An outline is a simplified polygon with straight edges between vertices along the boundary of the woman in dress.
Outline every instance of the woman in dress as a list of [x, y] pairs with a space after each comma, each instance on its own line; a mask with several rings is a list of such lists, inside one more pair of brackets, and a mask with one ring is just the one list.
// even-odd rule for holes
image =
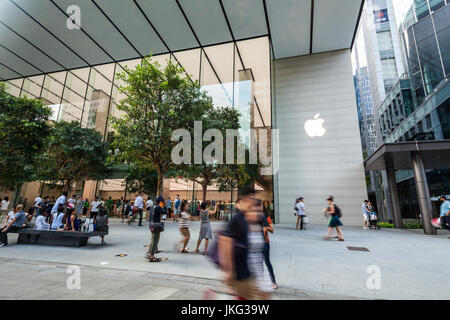
[[204, 238], [205, 240], [205, 245], [203, 254], [206, 255], [209, 242], [210, 239], [212, 239], [212, 232], [210, 222], [210, 215], [214, 215], [214, 211], [210, 211], [206, 209], [206, 204], [205, 202], [201, 204], [200, 216], [201, 224], [199, 238], [197, 243], [197, 247], [195, 251], [197, 253], [199, 253], [199, 248], [201, 243]]
[[[334, 203], [334, 198], [335, 197], [331, 196], [327, 199], [329, 205], [326, 210], [326, 214], [330, 215], [331, 217], [328, 227], [328, 233], [325, 239], [328, 240], [333, 239], [331, 238], [336, 238], [340, 241], [344, 241], [343, 234], [340, 227], [344, 226], [340, 220], [340, 210]], [[338, 237], [333, 237], [333, 228], [336, 228], [337, 236]]]

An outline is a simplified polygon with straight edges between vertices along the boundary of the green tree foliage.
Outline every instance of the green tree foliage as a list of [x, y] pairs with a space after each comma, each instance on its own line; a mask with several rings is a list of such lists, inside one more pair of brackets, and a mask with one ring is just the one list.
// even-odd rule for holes
[[[235, 108], [221, 107], [219, 108], [212, 108], [202, 117], [202, 134], [211, 129], [217, 129], [222, 134], [223, 140], [221, 144], [224, 152], [221, 159], [219, 159], [219, 154], [213, 154], [216, 160], [220, 160], [221, 160], [219, 165], [216, 161], [209, 162], [204, 160], [201, 164], [195, 164], [178, 166], [177, 174], [187, 180], [193, 180], [202, 186], [202, 202], [206, 201], [207, 187], [216, 184], [218, 178], [220, 177], [224, 178], [234, 174], [231, 172], [235, 165], [227, 165], [225, 159], [226, 155], [225, 151], [226, 131], [228, 129], [236, 130], [240, 128], [239, 119], [240, 114]], [[204, 140], [202, 150], [205, 150], [213, 142]]]
[[136, 164], [134, 163], [128, 166], [128, 173], [125, 178], [126, 188], [128, 192], [137, 192], [142, 191], [148, 195], [152, 194], [156, 194], [157, 190], [156, 190], [158, 178], [157, 172], [153, 169], [144, 165]]
[[57, 122], [54, 126], [47, 142], [47, 147], [45, 152], [42, 156], [41, 165], [39, 171], [39, 179], [45, 181], [50, 181], [54, 183], [62, 183], [69, 192], [73, 183], [85, 180], [102, 180], [108, 178], [111, 173], [109, 169], [106, 165], [106, 161], [108, 156], [108, 146], [103, 140], [102, 135], [93, 129], [82, 128], [78, 122]]
[[120, 87], [120, 92], [124, 93], [126, 97], [119, 104], [117, 108], [125, 113], [120, 118], [112, 117], [113, 126], [116, 131], [115, 139], [113, 139], [113, 148], [120, 151], [112, 156], [114, 161], [123, 161], [155, 170], [158, 176], [156, 195], [162, 193], [163, 178], [166, 173], [174, 168], [171, 159], [171, 150], [176, 143], [171, 141], [172, 131], [181, 128], [191, 131], [195, 120], [201, 119], [203, 114], [212, 108], [212, 99], [203, 92], [198, 83], [194, 83], [184, 76], [184, 71], [169, 60], [164, 68], [149, 58], [145, 58], [140, 66], [135, 69], [127, 69], [117, 77], [126, 83]]
[[44, 141], [50, 130], [48, 121], [51, 115], [51, 110], [43, 105], [42, 101], [38, 100], [23, 98], [16, 98], [6, 93], [4, 84], [0, 84], [0, 186], [13, 190], [23, 182], [32, 181], [37, 161], [37, 157], [42, 151], [44, 145]]

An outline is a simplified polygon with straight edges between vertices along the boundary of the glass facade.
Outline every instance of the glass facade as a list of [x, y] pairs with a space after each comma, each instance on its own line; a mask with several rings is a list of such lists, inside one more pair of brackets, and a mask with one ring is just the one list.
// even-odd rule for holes
[[[443, 0], [438, 1], [430, 0], [415, 0], [412, 8], [416, 16], [412, 19], [407, 15], [401, 29], [402, 33], [404, 51], [408, 69], [409, 79], [400, 80], [388, 96], [382, 106], [378, 111], [379, 122], [384, 142], [437, 140], [450, 139], [450, 84], [449, 80], [450, 50], [450, 5]], [[414, 176], [412, 171], [396, 171], [400, 203], [403, 218], [419, 219], [419, 213]], [[441, 194], [446, 194], [450, 187], [450, 170], [428, 170], [426, 174], [429, 188], [433, 202], [434, 216], [437, 216], [439, 202], [436, 197]]]
[[[239, 41], [153, 56], [152, 60], [164, 66], [169, 59], [177, 62], [185, 71], [185, 75], [193, 81], [198, 81], [203, 89], [211, 96], [215, 105], [233, 107], [239, 109], [241, 116], [241, 129], [264, 128], [270, 129], [272, 125], [271, 110], [271, 67], [270, 44], [267, 36], [247, 40]], [[78, 121], [83, 127], [94, 128], [104, 135], [106, 142], [112, 130], [109, 119], [109, 115], [120, 116], [120, 112], [116, 106], [123, 97], [119, 92], [120, 81], [115, 75], [124, 71], [123, 67], [134, 68], [142, 62], [140, 58], [126, 61], [95, 66], [6, 81], [7, 92], [15, 96], [26, 96], [30, 98], [41, 98], [53, 111], [52, 119], [56, 121]], [[184, 199], [200, 200], [201, 188], [196, 184], [167, 179], [166, 184], [170, 192], [184, 194]], [[117, 199], [124, 195], [123, 181], [118, 179], [101, 182], [98, 188], [100, 196]], [[273, 200], [272, 177], [266, 177], [264, 186], [258, 185], [255, 188], [263, 194], [264, 200]], [[207, 200], [226, 200], [218, 196], [217, 188], [211, 187]]]
[[[444, 105], [449, 93], [448, 79], [449, 75], [448, 69], [450, 62], [450, 5], [440, 5], [436, 2], [433, 2], [437, 11], [421, 16], [417, 16], [418, 21], [403, 32], [403, 41], [407, 63], [411, 89], [412, 99], [410, 104], [409, 92], [403, 86], [402, 101], [406, 102], [402, 121], [398, 121], [395, 111], [389, 113], [385, 105], [396, 104], [395, 91], [388, 96], [378, 114], [383, 136], [384, 142], [438, 139], [442, 139], [441, 130], [427, 130], [424, 122], [425, 118], [437, 110], [439, 106]], [[416, 14], [418, 5], [422, 8], [428, 8], [428, 1], [415, 1]], [[433, 128], [443, 124], [435, 115]]]

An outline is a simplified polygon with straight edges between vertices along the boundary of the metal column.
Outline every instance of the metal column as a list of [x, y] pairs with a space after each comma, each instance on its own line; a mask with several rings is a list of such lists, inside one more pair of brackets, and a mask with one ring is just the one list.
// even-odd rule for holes
[[395, 228], [399, 228], [399, 229], [403, 228], [403, 224], [400, 207], [400, 203], [399, 199], [397, 186], [395, 172], [393, 168], [394, 167], [387, 167], [387, 175], [390, 192], [392, 211], [393, 220]]
[[425, 170], [423, 160], [422, 153], [419, 151], [415, 152], [411, 152], [411, 156], [414, 174], [419, 206], [421, 214], [422, 222], [425, 234], [432, 235], [437, 234], [436, 229], [432, 226], [431, 222], [432, 216], [432, 206], [428, 184]]

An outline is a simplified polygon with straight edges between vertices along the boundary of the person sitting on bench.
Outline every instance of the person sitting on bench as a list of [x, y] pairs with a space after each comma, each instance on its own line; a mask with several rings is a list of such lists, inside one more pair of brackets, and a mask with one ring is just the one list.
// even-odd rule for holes
[[50, 228], [50, 224], [46, 222], [47, 216], [47, 212], [45, 211], [41, 211], [41, 213], [37, 218], [35, 224], [35, 229], [38, 230], [49, 230]]
[[55, 230], [62, 229], [64, 226], [63, 222], [64, 214], [64, 206], [60, 203], [58, 206], [57, 210], [58, 211], [53, 214], [53, 217], [51, 225], [51, 230]]
[[23, 205], [18, 205], [16, 208], [17, 212], [14, 216], [13, 220], [7, 225], [4, 227], [0, 229], [0, 247], [3, 247], [8, 245], [8, 240], [7, 233], [16, 232], [21, 229], [23, 224], [24, 224], [26, 219], [26, 215], [24, 211], [23, 210]]

